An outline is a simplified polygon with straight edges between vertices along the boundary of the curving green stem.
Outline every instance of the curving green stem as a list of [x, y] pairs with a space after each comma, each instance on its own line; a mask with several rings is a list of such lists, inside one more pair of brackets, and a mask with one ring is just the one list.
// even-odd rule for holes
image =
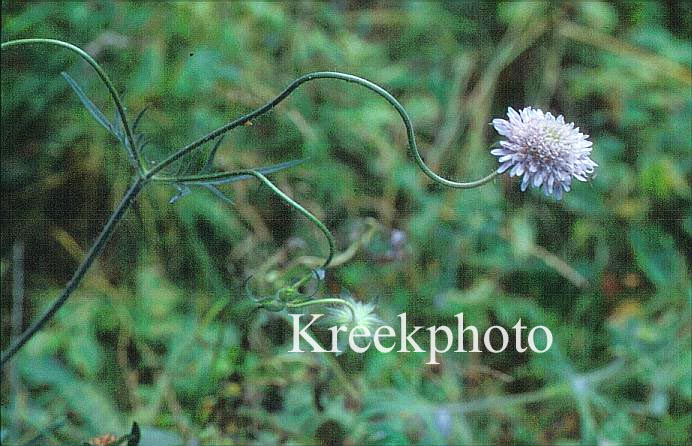
[[144, 182], [141, 178], [137, 177], [120, 202], [84, 258], [60, 295], [35, 322], [19, 336], [13, 340], [7, 350], [3, 351], [0, 360], [0, 367], [4, 366], [15, 353], [37, 332], [43, 327], [66, 302], [79, 285], [93, 263], [103, 250], [118, 223], [144, 186]]
[[21, 39], [4, 42], [0, 45], [1, 50], [15, 46], [33, 44], [45, 44], [58, 46], [72, 51], [77, 54], [93, 67], [96, 72], [107, 88], [114, 102], [124, 129], [129, 146], [127, 149], [132, 157], [137, 160], [140, 168], [140, 173], [144, 175], [147, 171], [146, 163], [142, 156], [137, 152], [135, 143], [131, 129], [125, 113], [125, 109], [118, 93], [106, 72], [103, 69], [90, 55], [80, 48], [69, 43], [54, 39], [38, 38], [31, 38], [29, 39]]
[[333, 236], [327, 227], [315, 216], [286, 194], [269, 180], [266, 176], [259, 172], [254, 170], [239, 170], [241, 171], [213, 173], [215, 174], [170, 177], [156, 176], [151, 180], [163, 182], [172, 182], [186, 184], [201, 184], [215, 180], [220, 180], [240, 176], [253, 176], [266, 186], [270, 188], [275, 194], [289, 205], [297, 210], [318, 227], [327, 239], [329, 246], [329, 253], [323, 264], [322, 268], [326, 268], [330, 264], [335, 252], [335, 241]]
[[[307, 282], [315, 277], [314, 272], [313, 270], [310, 274], [307, 274], [295, 282], [292, 286], [295, 289], [297, 289], [307, 283]], [[327, 268], [323, 264], [322, 268]]]
[[[336, 79], [357, 84], [369, 89], [387, 100], [397, 111], [401, 117], [406, 128], [410, 153], [417, 164], [425, 174], [438, 183], [454, 188], [468, 189], [480, 186], [494, 179], [498, 174], [494, 172], [476, 181], [468, 182], [457, 182], [446, 179], [433, 172], [425, 163], [419, 153], [411, 120], [402, 105], [388, 92], [374, 83], [356, 76], [335, 72], [317, 72], [308, 74], [293, 81], [283, 92], [260, 108], [227, 124], [182, 148], [149, 170], [146, 162], [138, 151], [120, 96], [108, 76], [98, 63], [82, 49], [69, 43], [53, 39], [34, 38], [8, 41], [0, 45], [1, 50], [15, 46], [33, 44], [45, 44], [58, 46], [73, 51], [91, 65], [107, 88], [114, 102], [124, 129], [129, 152], [138, 162], [139, 171], [134, 183], [115, 210], [61, 294], [49, 307], [42, 316], [13, 341], [8, 349], [1, 354], [0, 367], [4, 366], [15, 353], [48, 322], [63, 305], [78, 286], [88, 270], [105, 246], [116, 226], [148, 180], [179, 183], [204, 184], [236, 176], [253, 176], [268, 187], [284, 201], [304, 215], [322, 231], [329, 243], [329, 254], [323, 265], [323, 269], [329, 265], [334, 255], [334, 238], [331, 233], [319, 219], [283, 192], [261, 173], [254, 170], [246, 170], [234, 172], [224, 172], [205, 175], [170, 177], [156, 175], [169, 165], [211, 140], [268, 112], [285, 99], [299, 86], [311, 80], [326, 78]], [[336, 298], [327, 298], [289, 305], [294, 308], [321, 303], [335, 303], [347, 305], [355, 318], [355, 310], [349, 302]]]
[[302, 84], [317, 79], [336, 79], [357, 84], [366, 88], [381, 96], [397, 110], [406, 128], [409, 150], [415, 161], [422, 171], [433, 180], [448, 187], [466, 189], [478, 187], [494, 179], [498, 174], [495, 170], [485, 177], [471, 182], [457, 182], [441, 177], [430, 169], [420, 155], [416, 142], [412, 123], [406, 111], [397, 99], [381, 87], [365, 79], [353, 75], [337, 72], [315, 72], [303, 76], [295, 80], [276, 97], [261, 107], [225, 125], [182, 148], [150, 170], [147, 177], [151, 177], [172, 163], [209, 141], [264, 114], [268, 112], [285, 99]]
[[344, 305], [348, 307], [350, 311], [352, 316], [352, 320], [355, 321], [355, 315], [356, 311], [354, 307], [351, 303], [346, 300], [339, 298], [323, 298], [314, 300], [297, 303], [287, 303], [286, 306], [288, 308], [295, 309], [312, 305], [323, 304], [339, 304]]

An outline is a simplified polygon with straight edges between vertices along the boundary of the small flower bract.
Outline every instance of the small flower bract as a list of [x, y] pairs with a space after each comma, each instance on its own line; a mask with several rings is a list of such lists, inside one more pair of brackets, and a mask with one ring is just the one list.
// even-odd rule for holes
[[497, 173], [503, 173], [509, 169], [509, 176], [523, 176], [520, 190], [525, 191], [530, 183], [536, 188], [543, 186], [544, 193], [560, 199], [563, 193], [570, 191], [572, 178], [582, 181], [587, 181], [597, 165], [590, 157], [592, 149], [592, 142], [571, 123], [566, 123], [562, 115], [555, 117], [550, 113], [528, 107], [518, 112], [509, 106], [508, 111], [509, 120], [493, 119], [492, 124], [498, 133], [508, 139], [499, 143], [501, 147], [492, 150], [491, 154], [498, 156], [501, 164]]

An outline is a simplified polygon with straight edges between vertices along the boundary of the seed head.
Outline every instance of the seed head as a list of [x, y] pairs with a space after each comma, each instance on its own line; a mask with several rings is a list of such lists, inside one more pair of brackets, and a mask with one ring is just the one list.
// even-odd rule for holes
[[[347, 295], [340, 296], [351, 305], [340, 305], [328, 308], [328, 316], [325, 321], [328, 325], [345, 326], [349, 331], [358, 326], [367, 328], [371, 336], [383, 323], [375, 312], [376, 306], [371, 303], [364, 303], [356, 301], [351, 297]], [[343, 337], [339, 339], [337, 346], [338, 350], [337, 356], [348, 349], [347, 337]], [[362, 348], [367, 342], [368, 337], [359, 337], [353, 341]]]
[[382, 322], [375, 312], [376, 308], [374, 304], [360, 302], [355, 300], [349, 296], [341, 297], [350, 303], [352, 307], [345, 305], [340, 305], [328, 308], [328, 314], [330, 323], [347, 326], [349, 329], [356, 326], [362, 326], [368, 328], [371, 332], [382, 324]]

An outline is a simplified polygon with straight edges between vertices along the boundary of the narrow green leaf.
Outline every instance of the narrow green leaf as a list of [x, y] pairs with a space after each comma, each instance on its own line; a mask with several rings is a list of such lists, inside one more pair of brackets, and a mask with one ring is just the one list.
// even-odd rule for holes
[[113, 124], [108, 120], [100, 109], [90, 100], [86, 94], [74, 79], [65, 72], [60, 73], [77, 95], [82, 103], [93, 117], [119, 141], [125, 146], [130, 163], [137, 168], [136, 154], [134, 148], [130, 147], [129, 143], [125, 137], [122, 125], [122, 117], [116, 107], [116, 116]]
[[210, 184], [205, 184], [204, 187], [208, 189], [211, 192], [217, 197], [221, 199], [223, 201], [232, 206], [236, 205], [235, 204], [231, 199], [227, 197], [224, 193], [215, 186]]
[[[264, 175], [270, 174], [296, 166], [306, 161], [303, 159], [297, 159], [272, 165], [248, 170], [254, 170]], [[190, 183], [187, 184], [197, 184], [201, 185], [210, 184], [215, 185], [224, 184], [228, 184], [252, 178], [252, 175], [243, 174], [226, 178], [211, 180], [206, 180]]]
[[177, 191], [176, 195], [175, 195], [169, 200], [169, 204], [172, 204], [186, 196], [190, 194], [191, 193], [191, 189], [186, 185], [180, 184], [175, 184], [174, 186], [176, 187]]
[[90, 100], [74, 79], [65, 72], [60, 73], [74, 91], [82, 103], [93, 117], [105, 128], [119, 139], [119, 138], [115, 129], [98, 107]]
[[208, 170], [211, 169], [217, 151], [222, 142], [225, 137], [225, 134], [219, 137], [212, 148], [207, 157], [207, 159], [202, 169], [203, 172]]
[[144, 114], [148, 109], [148, 106], [145, 106], [138, 114], [135, 119], [132, 128], [133, 132], [136, 132], [142, 118]]

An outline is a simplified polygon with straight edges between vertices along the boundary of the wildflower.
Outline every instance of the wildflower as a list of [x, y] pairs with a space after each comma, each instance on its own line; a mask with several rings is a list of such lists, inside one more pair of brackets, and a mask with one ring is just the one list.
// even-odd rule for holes
[[509, 176], [523, 176], [520, 190], [525, 191], [531, 183], [535, 189], [542, 187], [546, 196], [552, 195], [559, 200], [563, 193], [570, 191], [572, 177], [580, 181], [587, 181], [597, 165], [590, 157], [592, 149], [592, 142], [571, 123], [567, 124], [562, 115], [555, 117], [550, 113], [528, 107], [518, 112], [509, 106], [508, 111], [509, 120], [493, 119], [492, 124], [498, 133], [508, 139], [500, 142], [501, 148], [493, 149], [490, 154], [498, 156], [501, 164], [496, 172], [503, 173], [509, 169]]

